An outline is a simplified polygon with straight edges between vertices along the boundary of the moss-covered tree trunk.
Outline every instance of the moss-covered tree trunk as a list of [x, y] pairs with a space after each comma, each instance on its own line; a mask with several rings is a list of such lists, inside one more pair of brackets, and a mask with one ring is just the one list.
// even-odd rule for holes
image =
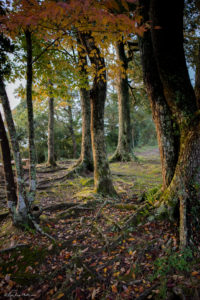
[[23, 170], [21, 157], [17, 135], [11, 111], [9, 102], [2, 77], [0, 75], [0, 95], [1, 101], [3, 108], [6, 122], [11, 143], [13, 155], [14, 157], [16, 170], [17, 192], [18, 201], [17, 202], [16, 213], [12, 214], [13, 221], [15, 225], [19, 225], [27, 223], [28, 221], [29, 204], [26, 193], [25, 187]]
[[105, 194], [103, 195], [109, 194], [111, 195], [116, 194], [112, 181], [111, 174], [107, 157], [106, 150], [104, 134], [104, 109], [106, 97], [107, 85], [106, 71], [104, 58], [101, 55], [99, 48], [95, 44], [93, 37], [89, 34], [85, 34], [80, 37], [82, 42], [85, 47], [91, 62], [95, 67], [95, 71], [92, 88], [90, 92], [91, 112], [91, 131], [92, 145], [94, 164], [94, 174], [95, 190], [100, 193]]
[[16, 208], [17, 202], [16, 188], [15, 185], [13, 171], [12, 172], [11, 156], [9, 144], [4, 124], [2, 117], [0, 112], [0, 138], [1, 152], [1, 156], [2, 158], [4, 171], [5, 185], [7, 199], [7, 203], [9, 211], [13, 214]]
[[170, 185], [166, 190], [164, 194], [164, 199], [167, 200], [169, 205], [175, 205], [178, 201], [180, 216], [180, 241], [182, 248], [188, 245], [192, 242], [199, 241], [199, 235], [200, 195], [200, 171], [199, 167], [200, 161], [200, 120], [194, 91], [190, 82], [183, 49], [183, 16], [184, 0], [177, 0], [175, 4], [172, 0], [165, 1], [155, 0], [150, 0], [150, 19], [152, 26], [151, 34], [153, 47], [160, 78], [162, 83], [166, 101], [179, 127], [180, 135], [180, 148], [177, 165], [175, 171], [174, 176]]
[[47, 165], [53, 167], [57, 166], [56, 165], [55, 157], [54, 146], [54, 98], [51, 96], [50, 95], [48, 102], [48, 156]]
[[[160, 79], [156, 62], [154, 55], [152, 43], [150, 30], [143, 33], [145, 34], [141, 37], [139, 37], [139, 42], [142, 64], [143, 72], [143, 76], [144, 82], [150, 102], [152, 110], [153, 118], [156, 128], [158, 142], [160, 153], [162, 168], [163, 185], [163, 189], [169, 186], [173, 177], [176, 165], [178, 159], [179, 145], [179, 130], [175, 120], [171, 111], [166, 101], [161, 80]], [[149, 1], [141, 0], [140, 2], [141, 8], [140, 12], [143, 18], [144, 23], [149, 21]]]
[[129, 90], [127, 74], [128, 64], [128, 60], [126, 56], [123, 42], [116, 42], [116, 50], [117, 58], [120, 64], [120, 68], [119, 68], [117, 77], [118, 77], [117, 83], [118, 99], [119, 122], [118, 142], [116, 151], [114, 153], [110, 161], [114, 162], [115, 161], [130, 161], [132, 158], [132, 154], [133, 146], [131, 128], [130, 110], [129, 95]]
[[28, 130], [29, 152], [29, 190], [28, 197], [31, 207], [31, 202], [32, 204], [35, 199], [36, 189], [36, 152], [34, 140], [34, 118], [33, 113], [32, 92], [32, 80], [33, 76], [32, 65], [32, 40], [31, 33], [28, 29], [25, 32], [26, 41], [27, 55], [27, 68], [26, 73], [27, 77], [26, 92], [27, 112], [28, 116]]

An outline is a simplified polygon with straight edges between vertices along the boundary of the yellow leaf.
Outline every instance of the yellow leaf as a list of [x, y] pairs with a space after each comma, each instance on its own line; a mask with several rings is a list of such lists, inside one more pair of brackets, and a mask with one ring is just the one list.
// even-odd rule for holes
[[103, 269], [105, 274], [107, 272], [107, 268], [106, 268]]
[[57, 297], [56, 299], [61, 299], [64, 295], [64, 293], [60, 293]]

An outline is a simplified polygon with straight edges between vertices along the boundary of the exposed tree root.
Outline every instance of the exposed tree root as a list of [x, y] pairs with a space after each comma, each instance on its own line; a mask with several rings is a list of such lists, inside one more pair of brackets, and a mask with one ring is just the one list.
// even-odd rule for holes
[[30, 214], [29, 216], [29, 220], [30, 218], [31, 222], [36, 230], [37, 231], [41, 234], [47, 237], [54, 242], [56, 241], [55, 238], [54, 238], [50, 235], [44, 232], [40, 226], [34, 219]]
[[71, 178], [82, 175], [87, 174], [93, 172], [93, 168], [89, 167], [82, 161], [79, 161], [76, 163], [69, 169], [67, 174], [66, 175], [66, 179]]
[[47, 211], [52, 211], [61, 210], [66, 208], [70, 208], [77, 205], [77, 203], [71, 202], [65, 203], [67, 202], [61, 202], [63, 203], [59, 203], [51, 206], [46, 207], [42, 209], [42, 212]]
[[138, 158], [134, 155], [136, 154], [130, 153], [120, 153], [119, 151], [115, 151], [115, 152], [112, 156], [109, 161], [110, 163], [119, 162], [131, 162], [129, 161], [139, 162]]

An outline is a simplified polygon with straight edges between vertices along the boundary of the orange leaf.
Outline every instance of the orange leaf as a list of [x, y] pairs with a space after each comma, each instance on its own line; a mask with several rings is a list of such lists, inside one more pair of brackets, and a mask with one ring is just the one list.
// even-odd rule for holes
[[113, 293], [117, 293], [118, 292], [117, 287], [116, 285], [113, 285], [111, 286], [112, 290]]
[[199, 275], [199, 272], [195, 271], [194, 271], [190, 274], [193, 276], [195, 276]]

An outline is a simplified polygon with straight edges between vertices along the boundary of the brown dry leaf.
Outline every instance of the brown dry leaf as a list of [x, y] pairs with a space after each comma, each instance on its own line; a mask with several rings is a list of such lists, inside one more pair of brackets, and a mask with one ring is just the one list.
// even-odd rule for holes
[[199, 275], [199, 272], [195, 271], [194, 271], [190, 274], [193, 276], [195, 276]]

